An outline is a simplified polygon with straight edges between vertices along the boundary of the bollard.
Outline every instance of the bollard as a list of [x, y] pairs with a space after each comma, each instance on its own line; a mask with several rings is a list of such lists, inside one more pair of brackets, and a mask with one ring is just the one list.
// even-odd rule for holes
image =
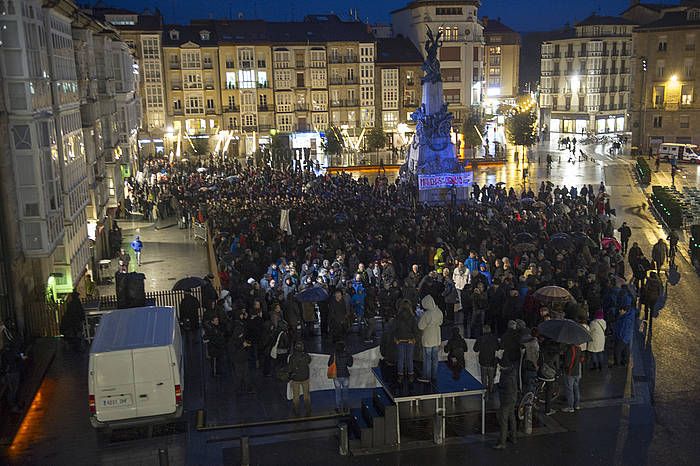
[[248, 437], [240, 437], [241, 451], [241, 466], [250, 466], [249, 440]]
[[434, 443], [440, 445], [444, 443], [445, 434], [444, 429], [444, 420], [445, 408], [437, 408], [436, 413], [434, 417], [434, 431], [433, 429], [434, 437]]
[[205, 427], [205, 412], [203, 409], [199, 409], [196, 413], [196, 428], [199, 429]]
[[159, 449], [158, 452], [159, 466], [169, 466], [169, 462], [168, 451], [165, 449]]
[[343, 456], [347, 456], [349, 452], [348, 441], [348, 427], [346, 423], [340, 423], [338, 427], [339, 429], [339, 454]]

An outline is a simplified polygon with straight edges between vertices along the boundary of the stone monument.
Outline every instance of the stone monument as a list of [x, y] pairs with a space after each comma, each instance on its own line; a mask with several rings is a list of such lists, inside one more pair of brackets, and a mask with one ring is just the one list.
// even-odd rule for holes
[[449, 111], [443, 97], [443, 86], [437, 50], [442, 46], [442, 31], [436, 34], [427, 26], [427, 39], [424, 46], [426, 55], [422, 68], [426, 75], [421, 79], [422, 87], [422, 105], [410, 116], [416, 123], [416, 130], [411, 143], [405, 169], [410, 175], [418, 178], [419, 199], [424, 202], [435, 203], [449, 196], [452, 200], [466, 198], [466, 190], [467, 178], [471, 179], [471, 173], [465, 173], [464, 168], [456, 161], [455, 150], [450, 134], [453, 116]]

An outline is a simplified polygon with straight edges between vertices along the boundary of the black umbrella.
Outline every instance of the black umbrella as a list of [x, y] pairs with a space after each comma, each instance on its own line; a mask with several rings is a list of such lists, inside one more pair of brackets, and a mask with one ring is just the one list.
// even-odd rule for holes
[[519, 243], [512, 247], [516, 252], [520, 253], [527, 252], [532, 252], [537, 251], [537, 246], [531, 243]]
[[549, 338], [560, 343], [576, 345], [592, 341], [592, 338], [589, 331], [575, 321], [568, 319], [554, 319], [542, 322], [538, 326], [539, 334]]
[[188, 290], [206, 285], [206, 281], [199, 277], [185, 277], [185, 278], [178, 280], [171, 289], [175, 291], [180, 290]]
[[314, 287], [307, 288], [300, 292], [295, 295], [296, 299], [301, 302], [316, 302], [325, 301], [329, 296], [327, 292], [323, 287], [317, 286], [312, 286]]
[[585, 245], [592, 249], [599, 249], [598, 244], [589, 237], [589, 236], [582, 232], [575, 232], [571, 234], [571, 237], [575, 243], [577, 245], [581, 247]]
[[549, 248], [557, 250], [571, 250], [573, 244], [571, 240], [568, 235], [564, 234], [556, 234], [551, 236], [549, 241], [547, 244]]
[[528, 243], [533, 241], [536, 239], [530, 233], [524, 232], [522, 232], [515, 235], [514, 240], [517, 243]]

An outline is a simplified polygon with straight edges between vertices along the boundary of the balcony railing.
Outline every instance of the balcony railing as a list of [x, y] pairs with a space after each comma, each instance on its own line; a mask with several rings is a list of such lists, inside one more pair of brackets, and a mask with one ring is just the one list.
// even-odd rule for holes
[[566, 58], [573, 58], [575, 57], [575, 53], [572, 51], [570, 52], [566, 52], [565, 55]]
[[207, 108], [206, 110], [206, 114], [211, 115], [211, 114], [215, 114], [216, 112], [217, 111], [213, 108]]
[[226, 64], [226, 68], [229, 69], [233, 69], [235, 66], [233, 61], [227, 61]]
[[173, 83], [171, 87], [172, 90], [174, 91], [178, 91], [182, 90], [182, 85], [179, 83]]
[[416, 107], [419, 105], [417, 101], [415, 100], [404, 100], [403, 102], [403, 106], [406, 107]]
[[235, 105], [231, 105], [224, 107], [224, 111], [230, 113], [235, 113], [239, 112], [239, 107]]
[[172, 69], [180, 69], [181, 66], [179, 62], [170, 62], [169, 66], [171, 70]]
[[406, 86], [413, 86], [415, 82], [414, 79], [406, 79]]
[[258, 111], [261, 112], [266, 112], [271, 111], [270, 107], [267, 106], [269, 105], [258, 105]]
[[359, 100], [357, 99], [343, 99], [339, 100], [335, 100], [330, 103], [331, 107], [355, 107], [359, 106]]
[[308, 104], [296, 104], [295, 107], [295, 111], [300, 112], [306, 112], [310, 109], [309, 108]]
[[182, 109], [173, 109], [173, 115], [182, 115], [184, 114], [184, 110]]
[[281, 61], [279, 62], [274, 62], [274, 68], [279, 69], [286, 69], [290, 67], [288, 61]]
[[296, 61], [295, 64], [295, 68], [300, 69], [306, 68], [305, 67], [305, 62], [303, 61]]
[[203, 68], [206, 69], [211, 69], [213, 68], [213, 64], [210, 62], [204, 62], [203, 64]]
[[264, 60], [257, 60], [257, 67], [260, 68], [266, 68], [266, 61]]

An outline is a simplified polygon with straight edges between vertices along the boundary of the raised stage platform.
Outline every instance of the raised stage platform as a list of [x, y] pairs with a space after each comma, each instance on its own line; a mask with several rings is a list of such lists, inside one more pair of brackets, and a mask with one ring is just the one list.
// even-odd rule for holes
[[[441, 443], [444, 438], [445, 426], [445, 400], [468, 396], [481, 396], [481, 433], [485, 434], [485, 396], [486, 390], [482, 384], [466, 370], [452, 371], [445, 362], [440, 361], [438, 365], [438, 376], [436, 380], [430, 383], [426, 383], [415, 381], [411, 382], [406, 379], [399, 380], [397, 376], [396, 367], [383, 365], [371, 369], [375, 377], [388, 396], [397, 406], [401, 403], [415, 403], [425, 400], [434, 400], [432, 413], [435, 417], [437, 434], [434, 435], [436, 443]], [[397, 443], [401, 442], [399, 410], [397, 409], [396, 423], [397, 435]]]

